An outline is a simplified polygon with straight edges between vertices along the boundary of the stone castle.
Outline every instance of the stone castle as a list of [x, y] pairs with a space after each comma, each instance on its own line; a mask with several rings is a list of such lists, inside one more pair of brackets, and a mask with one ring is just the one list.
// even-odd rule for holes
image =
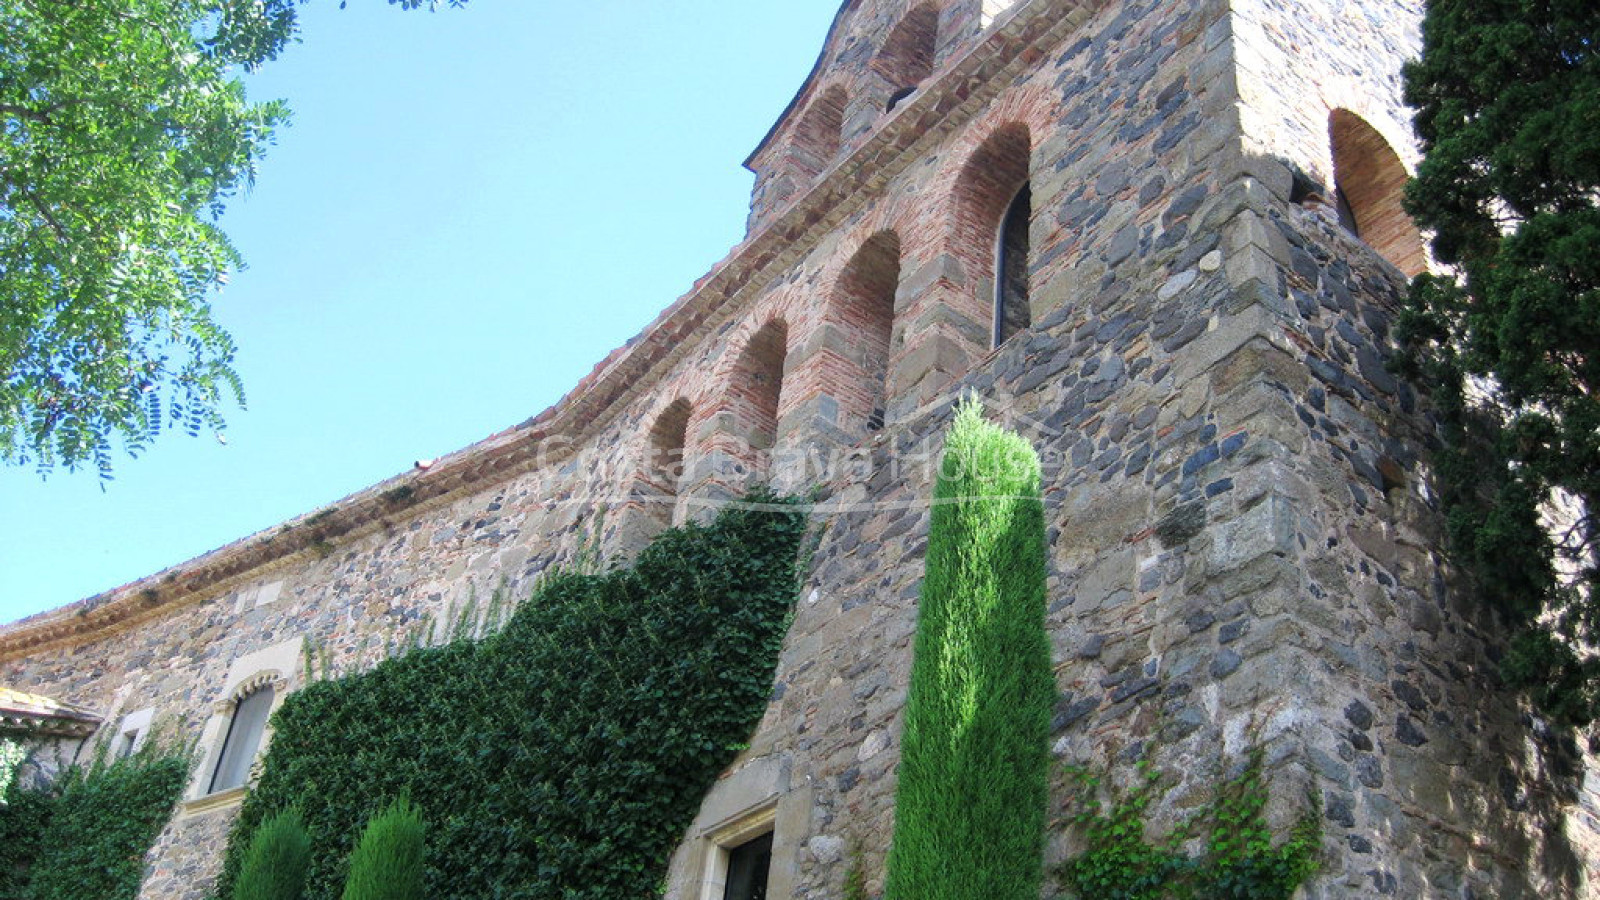
[[323, 509], [128, 586], [0, 629], [1, 728], [70, 755], [83, 743], [131, 749], [163, 720], [198, 742], [200, 761], [182, 805], [150, 854], [143, 898], [203, 898], [277, 703], [305, 682], [308, 651], [339, 672], [366, 669], [428, 622], [443, 622], [497, 587], [524, 596], [538, 574], [594, 548], [619, 560], [672, 521], [702, 516], [753, 480], [815, 490], [820, 541], [785, 644], [771, 704], [747, 751], [710, 794], [672, 863], [669, 898], [723, 900], [728, 869], [756, 839], [769, 846], [768, 897], [838, 898], [853, 848], [860, 848], [871, 891], [881, 889], [928, 516], [932, 458], [954, 397], [974, 393], [1043, 455], [1051, 561], [1049, 620], [1060, 693], [1053, 750], [1063, 761], [1109, 765], [1137, 746], [1178, 779], [1157, 820], [1201, 796], [1252, 746], [1264, 747], [1275, 821], [1288, 822], [1318, 792], [1324, 815], [1323, 867], [1304, 892], [1312, 898], [1567, 898], [1596, 896], [1598, 801], [1585, 789], [1586, 756], [1570, 737], [1550, 732], [1496, 683], [1496, 626], [1464, 597], [1448, 566], [1427, 464], [1432, 437], [1426, 394], [1389, 373], [1391, 319], [1427, 251], [1398, 200], [1416, 151], [1400, 99], [1400, 65], [1419, 49], [1422, 0], [845, 0], [812, 74], [748, 162], [756, 177], [747, 238], [691, 291], [549, 410], [521, 425]]

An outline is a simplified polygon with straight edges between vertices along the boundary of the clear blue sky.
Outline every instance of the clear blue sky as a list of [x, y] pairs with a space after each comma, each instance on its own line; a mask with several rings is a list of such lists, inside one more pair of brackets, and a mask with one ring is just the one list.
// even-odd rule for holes
[[636, 333], [742, 238], [751, 177], [741, 165], [809, 73], [837, 6], [836, 0], [590, 0], [574, 4], [518, 0], [472, 0], [465, 9], [405, 13], [378, 0], [315, 0], [302, 9], [303, 42], [249, 81], [253, 98], [288, 98], [296, 116], [263, 163], [254, 191], [233, 203], [222, 223], [250, 264], [214, 302], [218, 317], [237, 339], [249, 408], [231, 413], [226, 443], [168, 432], [139, 460], [122, 459], [104, 492], [94, 472], [58, 473], [43, 481], [29, 469], [0, 469], [0, 622], [57, 607], [158, 571], [333, 500], [526, 419], [557, 400], [612, 349]]

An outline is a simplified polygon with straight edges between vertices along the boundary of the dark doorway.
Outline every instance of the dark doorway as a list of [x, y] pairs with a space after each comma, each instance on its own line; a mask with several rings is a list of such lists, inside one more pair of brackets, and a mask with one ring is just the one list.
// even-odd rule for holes
[[724, 900], [766, 900], [768, 877], [771, 861], [773, 841], [773, 834], [769, 832], [737, 847], [729, 849], [729, 861]]

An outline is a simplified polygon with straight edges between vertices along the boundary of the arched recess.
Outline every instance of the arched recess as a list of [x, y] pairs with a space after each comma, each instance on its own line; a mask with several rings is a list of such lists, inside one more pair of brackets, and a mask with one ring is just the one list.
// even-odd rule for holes
[[636, 485], [632, 499], [642, 512], [639, 518], [639, 534], [634, 536], [632, 550], [641, 546], [661, 530], [677, 522], [678, 498], [687, 480], [689, 463], [686, 450], [688, 426], [694, 410], [685, 398], [677, 398], [658, 414], [649, 432], [640, 484]]
[[687, 437], [694, 409], [687, 399], [679, 397], [660, 410], [649, 424], [641, 454], [627, 491], [622, 513], [606, 551], [627, 558], [638, 552], [662, 531], [679, 521], [680, 496], [691, 481], [691, 461], [687, 448]]
[[790, 147], [789, 158], [792, 167], [807, 179], [814, 178], [831, 166], [839, 151], [845, 111], [849, 96], [841, 85], [833, 85], [824, 90], [808, 107], [796, 126]]
[[1028, 231], [1032, 211], [1030, 183], [1031, 132], [1023, 123], [1010, 123], [996, 130], [967, 161], [956, 181], [954, 192], [954, 228], [951, 252], [960, 259], [974, 280], [980, 306], [989, 306], [995, 344], [1027, 326], [1031, 318], [1030, 273]]
[[1358, 115], [1345, 109], [1335, 109], [1330, 116], [1330, 133], [1336, 190], [1341, 219], [1362, 240], [1409, 277], [1419, 275], [1427, 269], [1427, 257], [1420, 231], [1402, 206], [1403, 190], [1409, 176], [1399, 156], [1379, 132]]
[[886, 421], [889, 396], [888, 378], [895, 319], [895, 301], [901, 272], [901, 244], [898, 234], [892, 231], [881, 231], [866, 240], [847, 263], [837, 284], [833, 301], [833, 317], [844, 333], [846, 353], [854, 371], [846, 373], [834, 387], [843, 413], [842, 422], [856, 423], [863, 432], [880, 430]]
[[657, 417], [649, 432], [648, 455], [644, 468], [646, 478], [670, 510], [666, 518], [671, 519], [670, 507], [677, 496], [684, 476], [687, 429], [693, 409], [687, 400], [679, 397], [666, 407]]
[[[750, 336], [733, 367], [725, 397], [725, 412], [728, 417], [721, 431], [731, 431], [755, 455], [767, 452], [778, 442], [778, 406], [784, 390], [784, 362], [789, 356], [789, 323], [773, 318]], [[755, 463], [754, 457], [746, 460]]]
[[892, 93], [887, 105], [890, 109], [932, 75], [935, 65], [939, 35], [939, 11], [933, 3], [923, 3], [910, 10], [890, 32], [882, 48], [873, 60], [872, 67], [887, 80]]

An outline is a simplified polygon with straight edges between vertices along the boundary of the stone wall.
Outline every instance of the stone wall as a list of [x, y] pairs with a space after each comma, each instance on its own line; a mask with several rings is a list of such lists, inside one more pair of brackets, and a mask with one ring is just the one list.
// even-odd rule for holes
[[[672, 864], [669, 897], [697, 899], [719, 842], [774, 828], [773, 896], [834, 899], [854, 864], [876, 891], [892, 832], [894, 775], [938, 440], [955, 397], [973, 392], [1044, 455], [1052, 562], [1050, 623], [1060, 691], [1054, 750], [1063, 761], [1123, 770], [1142, 751], [1175, 780], [1155, 814], [1158, 831], [1195, 806], [1254, 745], [1266, 749], [1275, 823], [1300, 814], [1312, 789], [1323, 797], [1326, 861], [1309, 897], [1582, 897], [1594, 802], [1579, 807], [1584, 761], [1568, 737], [1547, 733], [1496, 685], [1494, 627], [1471, 610], [1445, 565], [1427, 470], [1427, 400], [1384, 368], [1402, 276], [1320, 211], [1293, 203], [1296, 171], [1331, 180], [1328, 112], [1348, 107], [1390, 137], [1399, 118], [1392, 75], [1415, 35], [1416, 4], [1190, 0], [935, 3], [941, 25], [933, 74], [890, 112], [845, 104], [838, 156], [780, 201], [758, 180], [752, 235], [696, 287], [550, 412], [451, 457], [149, 580], [0, 632], [0, 682], [103, 710], [108, 723], [144, 708], [211, 743], [238, 685], [269, 676], [291, 691], [309, 672], [284, 660], [302, 646], [319, 674], [358, 671], [440, 628], [495, 592], [521, 599], [541, 572], [592, 551], [622, 558], [667, 521], [703, 514], [754, 479], [817, 488], [820, 541], [781, 659], [773, 702], [745, 754], [713, 791]], [[144, 898], [201, 898], [215, 869], [237, 799], [209, 797], [198, 787], [153, 851]], [[908, 12], [907, 3], [847, 3], [818, 71], [755, 164], [775, 166], [808, 97], [870, 75], [873, 50]], [[991, 351], [994, 232], [1021, 177], [1032, 189], [1030, 328]], [[1056, 834], [1052, 862], [1073, 851], [1071, 835]]]

